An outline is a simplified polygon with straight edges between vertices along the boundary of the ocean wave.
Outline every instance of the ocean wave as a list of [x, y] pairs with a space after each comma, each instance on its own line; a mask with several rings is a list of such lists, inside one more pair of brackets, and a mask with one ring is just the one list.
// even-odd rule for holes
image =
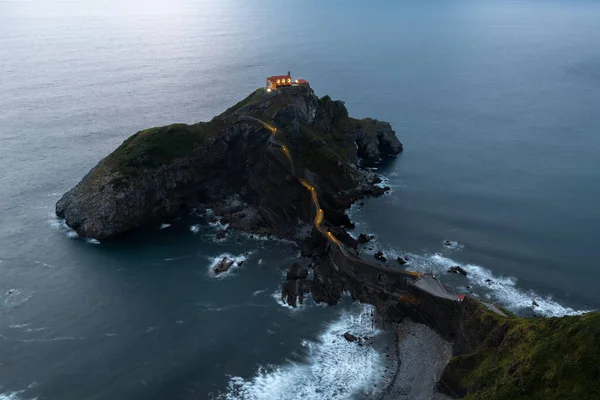
[[311, 297], [310, 293], [305, 294], [303, 301], [301, 304], [298, 299], [296, 307], [291, 306], [284, 301], [281, 296], [281, 288], [272, 293], [271, 296], [280, 306], [290, 311], [295, 312], [299, 312], [304, 310], [308, 308], [309, 304], [309, 300], [314, 304]]
[[517, 287], [517, 279], [513, 277], [496, 276], [489, 270], [481, 266], [473, 264], [463, 264], [437, 253], [423, 256], [413, 254], [409, 254], [409, 269], [419, 272], [438, 274], [446, 273], [451, 266], [459, 266], [467, 272], [467, 279], [475, 295], [483, 296], [485, 299], [496, 302], [510, 310], [517, 313], [527, 311], [548, 317], [570, 315], [580, 315], [591, 310], [577, 310], [559, 303], [550, 296], [543, 296], [532, 290], [527, 290]]
[[[37, 386], [36, 382], [31, 383], [26, 389], [15, 391], [0, 393], [0, 400], [37, 400], [37, 397], [26, 397], [22, 395], [27, 391]], [[0, 386], [1, 390], [2, 386]]]
[[64, 233], [67, 237], [72, 238], [77, 238], [80, 236], [67, 225], [65, 219], [59, 218], [55, 213], [51, 213], [49, 216], [48, 222], [51, 227], [59, 231]]
[[372, 396], [375, 388], [385, 364], [385, 357], [371, 346], [359, 346], [344, 339], [343, 334], [348, 331], [357, 336], [376, 336], [382, 332], [372, 327], [371, 316], [374, 311], [372, 306], [363, 305], [360, 312], [345, 311], [321, 333], [316, 341], [303, 340], [302, 344], [308, 352], [306, 362], [289, 362], [282, 366], [268, 365], [259, 367], [255, 376], [249, 379], [236, 376], [230, 378], [227, 392], [218, 396], [219, 400], [261, 400], [285, 398], [291, 400], [351, 399], [361, 395]]
[[34, 292], [33, 290], [12, 288], [5, 291], [3, 295], [4, 298], [1, 304], [6, 308], [9, 309], [13, 308], [27, 301], [33, 296]]

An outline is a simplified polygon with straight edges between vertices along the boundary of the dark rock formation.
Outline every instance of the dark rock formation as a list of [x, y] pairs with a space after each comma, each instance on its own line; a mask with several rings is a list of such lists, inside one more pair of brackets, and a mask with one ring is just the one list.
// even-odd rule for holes
[[374, 238], [372, 235], [364, 234], [366, 233], [361, 233], [358, 238], [358, 242], [362, 244], [366, 243], [373, 239]]
[[359, 338], [349, 332], [347, 332], [343, 335], [346, 340], [350, 342], [358, 342], [359, 340]]
[[448, 272], [453, 273], [461, 274], [465, 276], [467, 276], [467, 271], [465, 271], [462, 267], [458, 266], [454, 266], [450, 268]]
[[286, 279], [288, 280], [292, 280], [305, 279], [308, 275], [308, 270], [303, 266], [299, 263], [293, 263], [288, 270], [286, 275]]
[[[304, 239], [302, 226], [311, 226], [313, 215], [310, 198], [297, 178], [307, 179], [318, 190], [326, 219], [333, 225], [350, 227], [351, 223], [343, 211], [361, 196], [382, 194], [386, 189], [372, 186], [376, 176], [370, 170], [359, 168], [360, 160], [372, 161], [386, 155], [396, 155], [403, 149], [388, 123], [370, 119], [357, 120], [349, 117], [343, 102], [331, 100], [328, 96], [318, 99], [309, 87], [288, 87], [269, 93], [260, 89], [212, 120], [192, 125], [178, 124], [141, 131], [126, 140], [118, 149], [102, 160], [72, 189], [56, 203], [56, 213], [81, 236], [105, 239], [119, 235], [136, 228], [185, 215], [193, 208], [201, 210], [211, 208], [233, 228], [264, 235], [272, 235], [298, 240]], [[285, 143], [294, 162], [295, 174], [279, 146], [273, 143], [271, 131], [261, 121], [277, 126], [277, 143]]]
[[397, 258], [397, 262], [401, 265], [403, 265], [407, 264], [408, 261], [405, 259], [399, 256]]
[[387, 260], [382, 251], [377, 251], [374, 255], [375, 259], [382, 262], [386, 262]]
[[286, 275], [286, 280], [282, 286], [282, 292], [281, 297], [284, 302], [293, 307], [296, 307], [298, 302], [302, 305], [306, 293], [310, 292], [310, 288], [311, 282], [306, 279], [308, 276], [308, 271], [305, 267], [298, 263], [294, 263], [289, 268]]
[[217, 275], [227, 272], [233, 265], [235, 261], [227, 257], [223, 257], [213, 268], [213, 272], [216, 276]]
[[226, 236], [226, 231], [224, 230], [218, 230], [216, 233], [216, 238], [217, 240], [221, 240], [225, 238]]

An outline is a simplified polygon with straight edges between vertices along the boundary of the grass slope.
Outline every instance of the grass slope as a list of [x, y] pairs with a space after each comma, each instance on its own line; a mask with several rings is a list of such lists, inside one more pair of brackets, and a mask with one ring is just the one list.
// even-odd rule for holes
[[557, 318], [504, 318], [498, 317], [489, 312], [480, 312], [478, 316], [481, 328], [487, 331], [486, 339], [475, 353], [452, 358], [444, 374], [444, 378], [455, 382], [468, 390], [467, 400], [484, 399], [512, 400], [527, 399], [551, 400], [580, 399], [600, 399], [600, 313], [591, 313], [581, 316], [568, 316]]

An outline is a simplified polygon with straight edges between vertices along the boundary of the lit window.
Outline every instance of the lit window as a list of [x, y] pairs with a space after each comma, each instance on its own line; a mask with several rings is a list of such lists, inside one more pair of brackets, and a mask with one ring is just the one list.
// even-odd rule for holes
[[288, 83], [291, 83], [291, 79], [289, 77], [287, 80]]
[[295, 83], [298, 84], [300, 82], [297, 80], [295, 80]]
[[279, 84], [280, 83], [280, 79], [277, 79], [276, 83]]

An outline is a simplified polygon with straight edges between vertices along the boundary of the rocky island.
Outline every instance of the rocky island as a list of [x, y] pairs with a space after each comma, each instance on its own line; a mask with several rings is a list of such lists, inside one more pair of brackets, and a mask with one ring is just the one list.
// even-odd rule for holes
[[[58, 201], [55, 213], [81, 236], [99, 239], [113, 238], [132, 230], [187, 214], [192, 209], [212, 209], [233, 228], [247, 232], [286, 238], [298, 242], [304, 256], [310, 259], [311, 275], [303, 264], [297, 262], [289, 269], [281, 296], [293, 307], [311, 293], [314, 301], [335, 305], [346, 291], [355, 299], [373, 304], [386, 321], [399, 322], [406, 318], [427, 325], [452, 344], [452, 357], [437, 382], [438, 390], [454, 398], [487, 399], [593, 399], [600, 393], [600, 313], [590, 313], [582, 316], [555, 318], [519, 318], [497, 306], [447, 291], [436, 278], [402, 270], [406, 260], [399, 258], [395, 266], [389, 265], [383, 254], [376, 254], [378, 261], [362, 259], [356, 250], [358, 241], [345, 232], [352, 224], [344, 211], [360, 197], [384, 194], [379, 177], [365, 166], [382, 158], [399, 154], [403, 148], [388, 122], [350, 117], [343, 102], [316, 96], [308, 85], [302, 84], [272, 90], [260, 89], [212, 120], [191, 125], [178, 124], [141, 131], [133, 135], [89, 172], [78, 184]], [[219, 272], [227, 270], [234, 261], [228, 260], [219, 264]], [[367, 235], [359, 237], [362, 242], [370, 239]], [[355, 341], [349, 332], [346, 340]]]

